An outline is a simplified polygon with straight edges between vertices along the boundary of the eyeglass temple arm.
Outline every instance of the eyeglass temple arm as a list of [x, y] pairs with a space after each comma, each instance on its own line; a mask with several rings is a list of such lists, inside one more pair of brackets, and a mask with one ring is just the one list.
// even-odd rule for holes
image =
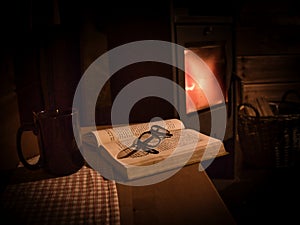
[[[158, 125], [153, 125], [151, 128], [150, 133], [151, 131], [151, 134], [155, 133], [156, 135], [166, 137], [171, 137], [172, 135], [169, 130], [165, 129], [165, 128]], [[162, 132], [158, 130], [163, 130], [163, 132]]]

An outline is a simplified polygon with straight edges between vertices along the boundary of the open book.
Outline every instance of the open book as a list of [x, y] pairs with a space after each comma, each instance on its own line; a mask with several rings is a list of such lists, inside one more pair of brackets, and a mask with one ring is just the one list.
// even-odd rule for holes
[[[112, 169], [117, 174], [128, 180], [140, 178], [180, 167], [205, 160], [211, 159], [228, 154], [221, 140], [205, 135], [195, 130], [186, 128], [181, 120], [174, 119], [167, 120], [135, 124], [91, 131], [84, 134], [82, 139], [85, 149], [85, 159], [87, 156], [92, 166], [100, 166], [106, 169]], [[145, 142], [149, 147], [144, 148], [136, 144], [139, 137], [145, 132], [152, 136], [150, 130], [154, 127], [160, 127], [167, 130], [171, 134], [167, 137], [159, 137], [155, 136], [149, 141], [155, 141], [154, 145]], [[119, 157], [122, 151], [127, 151], [128, 155], [123, 155], [123, 157]], [[93, 151], [94, 155], [91, 154]]]

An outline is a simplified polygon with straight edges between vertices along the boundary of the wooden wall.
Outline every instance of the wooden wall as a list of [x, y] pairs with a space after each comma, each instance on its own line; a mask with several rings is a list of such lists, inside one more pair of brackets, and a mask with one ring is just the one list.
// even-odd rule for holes
[[[39, 110], [48, 106], [54, 99], [60, 106], [70, 106], [75, 88], [80, 77], [88, 66], [99, 56], [111, 48], [129, 41], [149, 39], [171, 40], [171, 30], [168, 18], [169, 14], [168, 1], [163, 4], [158, 1], [151, 2], [144, 8], [139, 5], [134, 6], [123, 4], [124, 5], [105, 4], [101, 1], [81, 1], [77, 2], [69, 1], [47, 0], [43, 6], [36, 1], [31, 1], [37, 4], [31, 7], [29, 0], [21, 1], [15, 1], [5, 2], [1, 8], [1, 24], [2, 28], [1, 45], [5, 51], [1, 51], [1, 116], [6, 132], [2, 131], [1, 140], [2, 146], [7, 146], [1, 150], [1, 168], [10, 168], [15, 166], [18, 160], [16, 155], [15, 142], [15, 133], [21, 123], [31, 121], [32, 117], [32, 110]], [[207, 3], [204, 7], [198, 8], [193, 5], [192, 1], [175, 1], [177, 6], [191, 4], [191, 13], [199, 15], [225, 16], [232, 15], [235, 20], [235, 29], [236, 77], [238, 81], [246, 82], [248, 78], [258, 81], [258, 76], [270, 75], [273, 71], [276, 77], [280, 76], [284, 77], [288, 73], [294, 74], [288, 82], [292, 83], [298, 79], [298, 61], [300, 53], [300, 16], [294, 1], [244, 1], [236, 3], [230, 1], [222, 2], [222, 10], [216, 8], [213, 3]], [[96, 107], [99, 123], [103, 124], [109, 122], [109, 113], [115, 90], [120, 88], [119, 83], [114, 82], [113, 86], [118, 87], [112, 91], [109, 83], [104, 89]], [[52, 75], [55, 81], [52, 87], [61, 94], [54, 96], [45, 86], [47, 77]], [[29, 143], [34, 143], [34, 137], [28, 136]], [[166, 106], [166, 116], [173, 110]], [[289, 57], [294, 61], [292, 70]], [[242, 93], [238, 92], [238, 98], [242, 99]], [[71, 11], [69, 6], [71, 2], [74, 7]], [[131, 33], [126, 33], [126, 29], [131, 29]], [[265, 72], [258, 75], [257, 70]], [[252, 86], [247, 89], [253, 91]], [[135, 113], [140, 116], [140, 111]], [[172, 76], [166, 72], [167, 76]]]
[[16, 148], [16, 133], [18, 128], [20, 124], [18, 109], [17, 95], [14, 91], [15, 88], [11, 55], [1, 52], [1, 56], [0, 71], [1, 74], [0, 79], [0, 109], [1, 107], [0, 116], [1, 125], [0, 138], [0, 143], [1, 147], [0, 152], [0, 170], [6, 170], [12, 167], [17, 165], [18, 161], [17, 153]]
[[[300, 14], [295, 1], [288, 0], [286, 1], [255, 1], [246, 1], [240, 2], [236, 15], [236, 66], [237, 70], [236, 79], [238, 83], [237, 96], [237, 103], [247, 102], [252, 98], [259, 96], [263, 96], [270, 101], [280, 101], [284, 93], [291, 89], [300, 91], [300, 69], [299, 65], [300, 55]], [[242, 162], [242, 153], [238, 143], [235, 150], [236, 154], [236, 165], [237, 171], [243, 167]]]

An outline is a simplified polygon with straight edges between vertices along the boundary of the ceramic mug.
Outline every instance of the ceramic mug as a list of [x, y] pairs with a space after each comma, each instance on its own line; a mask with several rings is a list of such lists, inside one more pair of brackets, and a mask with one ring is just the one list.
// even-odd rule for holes
[[[55, 175], [69, 175], [79, 170], [84, 164], [84, 160], [79, 150], [76, 140], [80, 140], [80, 131], [78, 111], [71, 109], [65, 110], [48, 110], [33, 113], [33, 123], [21, 125], [18, 130], [17, 135], [17, 148], [18, 156], [21, 162], [27, 169], [35, 170], [39, 168], [43, 168], [48, 172]], [[37, 136], [40, 156], [38, 162], [34, 164], [30, 164], [24, 157], [21, 142], [23, 131], [32, 131]], [[74, 125], [76, 129], [72, 129]], [[76, 135], [78, 138], [75, 139]]]

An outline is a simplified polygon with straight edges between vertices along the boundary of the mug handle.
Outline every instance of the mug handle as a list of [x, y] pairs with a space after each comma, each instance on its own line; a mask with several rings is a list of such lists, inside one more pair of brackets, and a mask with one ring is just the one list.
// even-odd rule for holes
[[32, 131], [36, 136], [36, 129], [34, 125], [35, 124], [24, 124], [19, 127], [17, 131], [17, 151], [19, 159], [23, 165], [27, 168], [31, 170], [35, 170], [41, 168], [41, 165], [40, 158], [37, 163], [33, 164], [28, 163], [23, 154], [22, 146], [21, 141], [23, 132], [26, 131]]

